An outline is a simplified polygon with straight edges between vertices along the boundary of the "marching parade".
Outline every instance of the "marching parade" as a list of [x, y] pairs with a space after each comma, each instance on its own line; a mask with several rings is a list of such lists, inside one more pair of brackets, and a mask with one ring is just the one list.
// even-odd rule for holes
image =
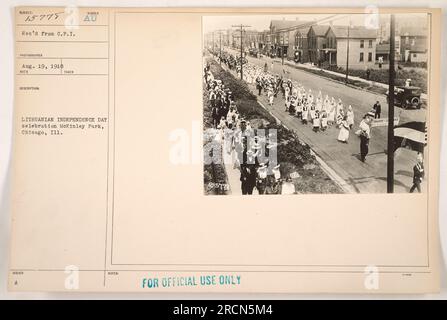
[[[400, 107], [395, 115], [385, 119], [381, 113], [388, 113], [389, 93], [376, 89], [381, 87], [369, 79], [375, 75], [374, 68], [384, 68], [382, 58], [380, 67], [376, 67], [370, 53], [367, 61], [363, 60], [366, 53], [360, 52], [360, 62], [356, 69], [365, 67], [366, 79], [348, 85], [348, 73], [342, 75], [346, 81], [335, 80], [324, 74], [321, 61], [303, 63], [302, 52], [293, 52], [292, 58], [281, 43], [262, 45], [245, 38], [262, 40], [263, 34], [275, 38], [282, 31], [275, 31], [273, 24], [283, 25], [285, 21], [293, 24], [291, 20], [271, 20], [270, 25], [273, 31], [262, 31], [257, 37], [255, 31], [250, 31], [250, 36], [244, 36], [243, 25], [232, 25], [239, 29], [227, 31], [228, 39], [222, 45], [222, 30], [218, 30], [220, 36], [217, 45], [212, 31], [207, 37], [204, 55], [204, 87], [211, 112], [212, 127], [221, 132], [220, 137], [226, 137], [230, 131], [241, 133], [256, 131], [256, 127], [240, 111], [241, 102], [236, 99], [228, 83], [214, 77], [209, 65], [212, 60], [222, 70], [241, 80], [255, 98], [260, 108], [264, 109], [280, 123], [298, 134], [301, 143], [308, 144], [312, 149], [312, 153], [318, 155], [319, 165], [344, 192], [384, 192], [384, 185], [390, 190], [386, 159], [389, 153], [395, 153], [397, 187], [402, 192], [421, 192], [423, 180], [423, 161], [424, 147], [427, 143], [425, 118], [425, 111], [422, 107], [421, 95], [411, 79], [405, 77], [403, 86], [394, 87], [395, 105]], [[232, 154], [233, 168], [238, 171], [241, 194], [275, 194], [302, 193], [297, 188], [296, 182], [302, 170], [296, 170], [295, 178], [282, 169], [283, 163], [271, 163], [258, 159], [259, 151], [242, 139], [233, 136], [225, 152]], [[329, 37], [330, 32], [339, 30], [330, 26], [320, 26], [327, 31], [324, 37]], [[386, 132], [390, 123], [395, 123], [391, 140]], [[359, 37], [369, 37], [369, 33], [358, 27]], [[354, 39], [361, 48], [365, 48], [365, 40]], [[301, 25], [287, 30], [300, 34]], [[308, 37], [312, 34], [313, 23], [309, 23]], [[356, 83], [367, 83], [367, 88], [360, 87]], [[368, 49], [375, 42], [370, 39]], [[337, 78], [341, 74], [334, 72]], [[309, 48], [310, 59], [312, 52]]]
[[[252, 194], [255, 188], [259, 194], [290, 194], [295, 193], [290, 176], [282, 180], [278, 163], [273, 167], [268, 167], [265, 162], [258, 161], [256, 143], [252, 149], [247, 148], [247, 139], [237, 138], [234, 132], [250, 137], [253, 131], [249, 122], [240, 116], [237, 106], [231, 91], [220, 79], [215, 79], [209, 69], [209, 64], [204, 67], [204, 80], [210, 104], [213, 124], [213, 128], [221, 131], [220, 137], [228, 136], [228, 132], [233, 135], [230, 148], [226, 149], [227, 153], [236, 152], [237, 156], [233, 157], [235, 166], [240, 170], [240, 177], [242, 194]], [[243, 71], [244, 79], [247, 83], [256, 85], [258, 96], [264, 94], [270, 103], [280, 96], [285, 100], [285, 111], [296, 118], [303, 125], [311, 125], [314, 132], [324, 131], [333, 126], [338, 132], [333, 138], [339, 142], [348, 143], [350, 132], [353, 128], [354, 122], [354, 112], [351, 104], [346, 108], [340, 99], [336, 102], [335, 98], [327, 95], [323, 98], [323, 94], [320, 90], [315, 99], [311, 89], [306, 90], [302, 85], [289, 79], [284, 79], [281, 75], [269, 73], [266, 68], [262, 68], [245, 62]], [[361, 159], [364, 163], [366, 158], [370, 136], [370, 125], [375, 116], [374, 109], [364, 115], [359, 127], [355, 134], [360, 137], [360, 149]], [[240, 71], [240, 62], [232, 55], [225, 53], [221, 58], [217, 57], [217, 61], [221, 60], [231, 70]]]
[[[258, 96], [265, 95], [268, 99], [269, 105], [272, 106], [275, 98], [279, 95], [283, 97], [286, 112], [295, 117], [304, 125], [311, 124], [314, 132], [325, 131], [330, 127], [335, 127], [338, 131], [337, 141], [344, 143], [348, 143], [350, 132], [353, 128], [355, 114], [351, 105], [345, 106], [340, 98], [329, 97], [326, 93], [323, 99], [323, 94], [320, 90], [315, 98], [311, 88], [307, 90], [302, 84], [283, 77], [283, 75], [278, 74], [274, 74], [268, 71], [267, 62], [264, 68], [245, 62], [243, 69], [243, 79], [249, 84], [255, 84]], [[362, 161], [364, 162], [367, 152], [365, 151], [370, 137], [370, 126], [373, 118], [380, 118], [380, 104], [377, 102], [370, 111], [365, 114], [359, 128], [355, 133], [361, 138]], [[221, 61], [225, 63], [230, 70], [235, 69], [238, 73], [241, 67], [239, 61], [232, 55], [223, 51]]]

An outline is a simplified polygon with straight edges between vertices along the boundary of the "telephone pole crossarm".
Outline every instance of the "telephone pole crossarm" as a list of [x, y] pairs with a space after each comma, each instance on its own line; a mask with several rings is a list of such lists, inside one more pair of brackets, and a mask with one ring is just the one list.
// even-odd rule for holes
[[243, 32], [245, 31], [244, 28], [247, 28], [252, 26], [246, 25], [241, 24], [239, 25], [232, 25], [233, 28], [239, 28], [240, 30], [240, 69], [240, 77], [242, 81], [243, 79]]

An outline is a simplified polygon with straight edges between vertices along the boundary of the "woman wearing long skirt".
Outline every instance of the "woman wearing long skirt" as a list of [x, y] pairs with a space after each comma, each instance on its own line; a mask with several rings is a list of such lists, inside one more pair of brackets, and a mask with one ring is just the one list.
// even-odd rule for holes
[[352, 129], [352, 128], [354, 124], [354, 113], [351, 105], [349, 105], [348, 110], [346, 116], [347, 114], [347, 122], [350, 129]]
[[330, 110], [330, 103], [328, 95], [326, 95], [323, 103], [323, 108], [326, 112]]
[[329, 107], [328, 120], [328, 124], [332, 126], [335, 121], [336, 109], [336, 105], [335, 100], [333, 97]]
[[317, 97], [316, 100], [316, 109], [320, 112], [322, 107], [323, 101], [323, 99], [322, 94], [320, 89]]
[[268, 93], [268, 97], [269, 105], [272, 107], [273, 106], [274, 96], [273, 88], [271, 87], [270, 86]]
[[302, 122], [303, 124], [307, 124], [308, 120], [308, 106], [307, 104], [303, 104], [302, 117]]
[[318, 112], [322, 112], [321, 111], [323, 108], [323, 101], [319, 96], [316, 100], [316, 109]]
[[310, 103], [309, 112], [311, 122], [313, 122], [314, 118], [315, 118], [316, 112], [315, 105], [312, 103], [311, 105]]
[[[343, 104], [341, 100], [342, 99], [338, 99], [338, 101], [336, 111], [336, 117], [338, 117], [338, 115], [342, 112], [343, 112], [344, 109]], [[343, 114], [342, 115], [343, 117]]]
[[349, 126], [347, 122], [347, 116], [344, 116], [344, 117], [340, 125], [340, 129], [338, 137], [338, 141], [345, 143], [348, 143], [349, 135]]

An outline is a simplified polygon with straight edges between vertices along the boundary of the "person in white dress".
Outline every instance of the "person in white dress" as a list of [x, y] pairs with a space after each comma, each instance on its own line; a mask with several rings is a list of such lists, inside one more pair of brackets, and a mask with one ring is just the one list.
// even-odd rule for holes
[[286, 181], [283, 182], [281, 188], [281, 194], [289, 195], [290, 194], [294, 194], [296, 190], [295, 191], [295, 186], [291, 178], [289, 177], [287, 177]]
[[339, 99], [337, 104], [336, 113], [336, 117], [337, 117], [341, 114], [343, 116], [344, 107], [341, 99]]
[[316, 111], [315, 104], [311, 103], [309, 106], [309, 112], [310, 120], [312, 123], [315, 118], [316, 116]]
[[315, 109], [320, 113], [323, 108], [323, 101], [321, 95], [321, 90], [320, 93], [316, 100], [316, 105]]
[[327, 111], [329, 110], [330, 102], [328, 95], [326, 95], [323, 103], [323, 108], [326, 112]]
[[307, 97], [307, 101], [311, 103], [315, 102], [314, 101], [314, 97], [312, 93], [312, 91], [313, 90], [309, 89]]
[[307, 124], [308, 120], [309, 106], [309, 104], [307, 103], [303, 103], [302, 115], [302, 119], [301, 119], [303, 124]]
[[292, 97], [291, 95], [287, 95], [287, 97], [285, 99], [285, 111], [288, 112], [290, 108]]
[[346, 114], [347, 116], [347, 122], [350, 129], [352, 129], [352, 128], [354, 124], [354, 114], [353, 109], [351, 105], [349, 105], [348, 108], [348, 110]]
[[274, 177], [277, 182], [281, 179], [280, 166], [280, 164], [276, 165], [276, 166], [272, 168], [272, 173]]
[[297, 116], [301, 121], [302, 117], [303, 107], [302, 98], [300, 97], [299, 96], [296, 100], [296, 114]]
[[329, 125], [333, 125], [335, 121], [336, 107], [336, 103], [334, 98], [332, 96], [331, 102], [329, 107], [328, 116], [328, 123]]
[[274, 87], [270, 86], [268, 92], [268, 96], [269, 104], [272, 108], [273, 104], [274, 98], [274, 93], [273, 88]]
[[345, 116], [343, 109], [340, 109], [336, 117], [336, 124], [338, 128], [341, 128], [342, 122]]
[[349, 135], [349, 126], [347, 120], [347, 116], [344, 116], [342, 121], [341, 121], [339, 134], [338, 137], [338, 141], [345, 143], [348, 143]]

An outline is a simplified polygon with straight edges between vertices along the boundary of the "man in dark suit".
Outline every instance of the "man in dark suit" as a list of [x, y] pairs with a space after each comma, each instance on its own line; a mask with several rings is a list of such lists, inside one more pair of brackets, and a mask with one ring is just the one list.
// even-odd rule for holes
[[373, 108], [375, 112], [375, 116], [373, 117], [376, 119], [380, 119], [381, 115], [381, 106], [379, 101], [378, 101], [374, 104]]
[[254, 164], [241, 164], [241, 177], [240, 175], [242, 194], [245, 195], [252, 195], [254, 187], [255, 187], [256, 183], [256, 169]]
[[259, 75], [256, 79], [256, 87], [258, 91], [258, 96], [262, 95], [261, 94], [262, 88], [262, 81]]
[[413, 185], [410, 190], [410, 193], [413, 193], [416, 188], [420, 194], [421, 193], [421, 189], [420, 185], [424, 177], [424, 169], [423, 162], [421, 154], [418, 154], [418, 159], [417, 163], [413, 168], [413, 174], [414, 172], [413, 181]]

